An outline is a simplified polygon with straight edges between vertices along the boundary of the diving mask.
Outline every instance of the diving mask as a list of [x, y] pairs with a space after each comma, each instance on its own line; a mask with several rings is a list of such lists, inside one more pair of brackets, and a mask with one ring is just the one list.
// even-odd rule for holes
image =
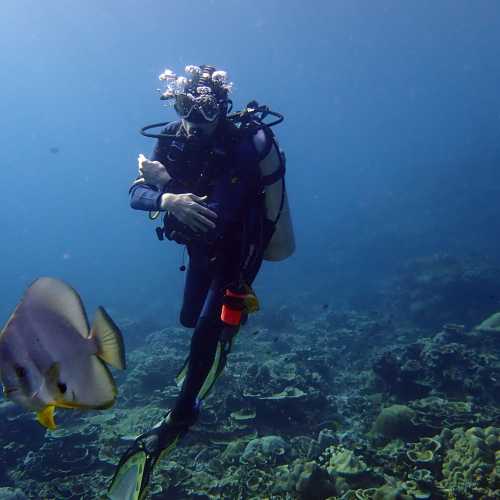
[[[181, 118], [194, 121], [200, 121], [195, 118], [202, 118], [208, 122], [214, 122], [220, 114], [221, 109], [218, 101], [212, 94], [203, 94], [195, 97], [195, 96], [189, 93], [180, 93], [175, 96], [175, 109]], [[199, 114], [198, 117], [195, 115]]]

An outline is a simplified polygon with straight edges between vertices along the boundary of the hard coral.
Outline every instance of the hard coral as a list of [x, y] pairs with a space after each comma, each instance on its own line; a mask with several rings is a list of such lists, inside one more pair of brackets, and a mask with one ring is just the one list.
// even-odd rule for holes
[[381, 411], [374, 423], [372, 429], [372, 434], [382, 437], [385, 441], [396, 438], [411, 438], [415, 433], [415, 426], [412, 422], [416, 415], [415, 411], [408, 406], [396, 404], [385, 408]]
[[442, 486], [452, 491], [458, 496], [462, 495], [467, 498], [487, 498], [493, 488], [497, 489], [500, 479], [496, 465], [496, 453], [500, 448], [500, 428], [494, 427], [483, 428], [473, 427], [464, 432], [464, 429], [456, 429], [452, 434], [449, 445], [450, 446], [445, 455], [442, 469], [443, 477]]

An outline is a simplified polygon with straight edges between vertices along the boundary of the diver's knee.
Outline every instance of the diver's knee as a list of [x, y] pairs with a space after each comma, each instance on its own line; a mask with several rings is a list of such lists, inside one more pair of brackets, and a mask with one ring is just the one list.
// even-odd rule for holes
[[193, 328], [196, 326], [197, 320], [197, 316], [194, 312], [187, 309], [182, 309], [180, 315], [180, 321], [181, 325], [187, 328]]

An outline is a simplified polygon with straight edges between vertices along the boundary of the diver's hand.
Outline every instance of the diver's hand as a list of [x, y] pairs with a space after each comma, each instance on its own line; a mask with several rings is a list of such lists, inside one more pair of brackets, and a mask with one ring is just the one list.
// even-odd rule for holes
[[160, 190], [162, 190], [171, 178], [163, 164], [158, 161], [152, 161], [146, 158], [143, 154], [139, 154], [138, 159], [138, 164], [139, 178], [137, 182], [142, 179], [142, 182], [155, 186]]
[[191, 193], [180, 194], [164, 193], [161, 198], [160, 208], [167, 211], [175, 217], [180, 222], [186, 225], [192, 230], [196, 232], [205, 232], [216, 227], [212, 219], [217, 219], [217, 214], [208, 208], [205, 204], [206, 196], [200, 197]]

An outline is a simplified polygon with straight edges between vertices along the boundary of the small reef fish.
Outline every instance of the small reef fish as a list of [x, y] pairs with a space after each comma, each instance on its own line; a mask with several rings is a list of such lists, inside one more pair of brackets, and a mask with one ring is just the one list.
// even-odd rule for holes
[[53, 278], [44, 277], [36, 280], [28, 289], [0, 334], [0, 379], [5, 397], [27, 409], [35, 412], [40, 423], [50, 429], [55, 429], [54, 414], [55, 408], [80, 409], [104, 409], [113, 405], [117, 395], [116, 385], [106, 363], [118, 369], [125, 369], [125, 357], [123, 340], [120, 331], [102, 307], [97, 308], [93, 324], [90, 330], [83, 303], [77, 292], [64, 282]]

